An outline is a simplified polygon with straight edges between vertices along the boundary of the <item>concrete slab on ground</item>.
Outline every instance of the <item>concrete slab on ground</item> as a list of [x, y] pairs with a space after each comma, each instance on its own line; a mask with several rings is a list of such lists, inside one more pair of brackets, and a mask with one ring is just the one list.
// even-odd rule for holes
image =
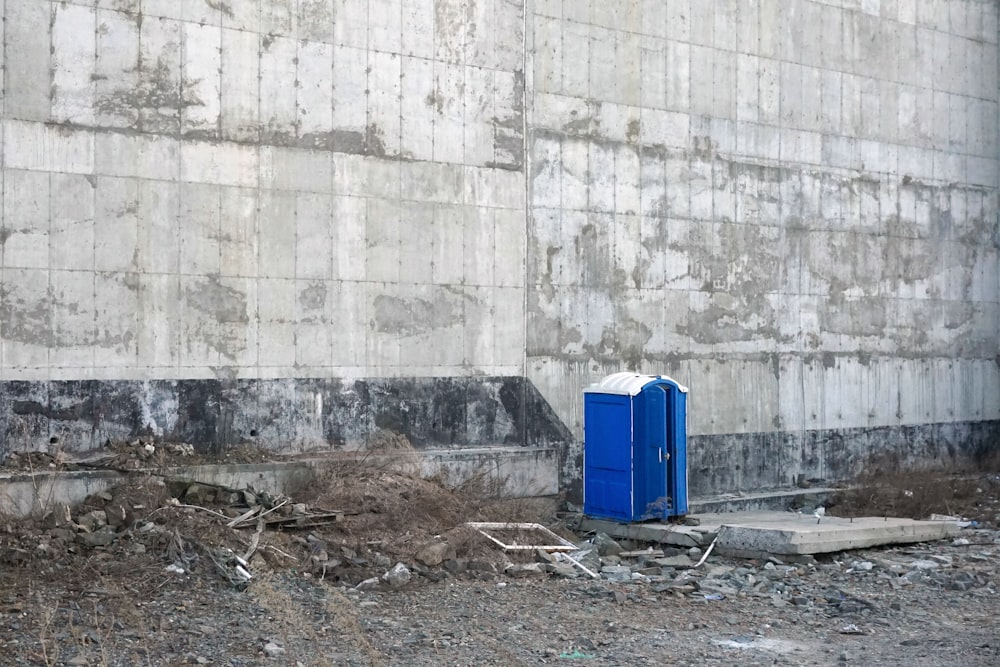
[[716, 549], [720, 554], [741, 557], [755, 557], [765, 554], [786, 555], [809, 555], [888, 545], [930, 541], [952, 537], [961, 530], [955, 523], [940, 521], [924, 521], [887, 517], [864, 517], [851, 519], [827, 516], [818, 521], [810, 514], [799, 515], [787, 512], [755, 511], [723, 514], [690, 515], [701, 523], [696, 527], [661, 523], [625, 524], [584, 517], [580, 523], [583, 530], [604, 532], [614, 538], [677, 546], [706, 546], [717, 538]]

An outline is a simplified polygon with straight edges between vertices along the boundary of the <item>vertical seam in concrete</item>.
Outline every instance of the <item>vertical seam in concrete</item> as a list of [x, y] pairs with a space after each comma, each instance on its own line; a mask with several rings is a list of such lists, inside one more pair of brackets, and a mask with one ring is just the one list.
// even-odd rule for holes
[[[6, 75], [8, 61], [6, 31], [7, 21], [5, 0], [0, 0], [0, 42], [0, 52], [3, 56], [3, 65], [0, 69], [0, 230], [4, 229], [6, 222], [3, 210], [4, 194], [6, 190], [6, 170], [3, 150], [5, 135], [7, 79]], [[0, 380], [3, 380], [5, 374], [3, 324], [0, 320]], [[0, 245], [0, 287], [4, 284], [3, 278], [5, 262], [5, 243]], [[0, 288], [0, 312], [2, 312], [4, 296]]]
[[[522, 313], [521, 375], [525, 378], [524, 386], [528, 372], [528, 345], [529, 291], [531, 287], [529, 281], [529, 264], [530, 224], [532, 207], [531, 202], [531, 143], [529, 139], [529, 115], [534, 109], [534, 73], [528, 70], [529, 65], [533, 66], [533, 62], [529, 57], [529, 24], [528, 15], [534, 16], [534, 0], [526, 0], [522, 6], [522, 106], [522, 136], [524, 197], [523, 202], [523, 219], [524, 239]], [[526, 433], [522, 424], [521, 443], [526, 444]], [[528, 84], [529, 76], [531, 81], [531, 90]], [[533, 47], [533, 32], [531, 42]]]
[[[94, 147], [93, 166], [88, 179], [92, 187], [90, 192], [93, 216], [91, 223], [92, 234], [91, 243], [90, 283], [91, 293], [91, 317], [89, 337], [87, 341], [90, 377], [94, 378], [96, 373], [97, 321], [97, 312], [98, 304], [97, 293], [98, 271], [97, 252], [98, 240], [98, 183], [96, 159], [96, 131], [94, 137]], [[96, 5], [93, 9], [95, 25], [93, 39], [93, 67], [92, 72], [96, 75], [98, 71], [98, 66], [100, 19], [100, 11]], [[94, 81], [90, 81], [95, 101], [97, 96], [97, 87]], [[97, 125], [98, 118], [96, 114], [93, 123]]]
[[[222, 15], [221, 11], [216, 10], [218, 22], [215, 26], [218, 32], [218, 52], [219, 58], [217, 71], [218, 81], [218, 114], [216, 120], [216, 135], [221, 146], [226, 140], [223, 134], [222, 116], [223, 112], [223, 88], [224, 84], [223, 67], [223, 38]], [[224, 214], [223, 205], [223, 192], [229, 186], [219, 184], [216, 192], [217, 202], [216, 236], [217, 242], [217, 273], [220, 284], [226, 274], [223, 262], [223, 250], [225, 242], [223, 219]], [[220, 369], [231, 365], [235, 365], [236, 359], [230, 355], [226, 346], [227, 353], [217, 349], [213, 354], [218, 354], [215, 371], [217, 376]], [[216, 314], [216, 322], [214, 323], [219, 341], [224, 338], [223, 325]], [[237, 186], [233, 186], [235, 190]]]
[[[261, 342], [260, 325], [260, 297], [261, 277], [260, 262], [262, 193], [261, 182], [262, 160], [262, 144], [260, 135], [261, 121], [260, 113], [261, 61], [261, 35], [260, 30], [261, 10], [258, 4], [256, 15], [257, 21], [254, 32], [257, 41], [256, 56], [257, 60], [256, 95], [256, 134], [255, 151], [257, 159], [255, 194], [253, 245], [253, 272], [256, 333], [254, 337], [254, 367], [252, 376], [257, 378], [261, 377], [260, 368], [260, 346]], [[260, 398], [259, 394], [255, 393], [255, 400], [259, 403]]]
[[[525, 242], [523, 271], [522, 356], [521, 380], [518, 384], [520, 390], [519, 394], [520, 415], [516, 417], [521, 445], [528, 445], [526, 414], [527, 410], [528, 382], [529, 293], [533, 286], [530, 280], [530, 263], [528, 259], [530, 251], [533, 189], [531, 176], [532, 162], [532, 143], [529, 137], [531, 125], [529, 116], [534, 110], [534, 82], [533, 61], [530, 57], [528, 47], [533, 44], [533, 20], [529, 24], [529, 15], [534, 18], [534, 0], [525, 0], [522, 6], [522, 100], [522, 126], [524, 198], [523, 202], [524, 238]], [[529, 43], [529, 25], [532, 29]], [[529, 76], [531, 83], [530, 89], [528, 84]], [[528, 69], [531, 64], [532, 72]]]

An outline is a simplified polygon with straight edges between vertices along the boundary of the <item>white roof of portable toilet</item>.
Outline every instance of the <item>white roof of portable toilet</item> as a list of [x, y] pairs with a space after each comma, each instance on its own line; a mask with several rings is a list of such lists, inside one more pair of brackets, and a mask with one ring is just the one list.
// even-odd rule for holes
[[682, 392], [687, 393], [689, 389], [666, 375], [644, 375], [627, 372], [621, 372], [607, 376], [599, 382], [591, 385], [584, 390], [585, 393], [599, 393], [635, 396], [641, 392], [643, 388], [653, 381], [658, 380], [666, 380], [674, 384]]

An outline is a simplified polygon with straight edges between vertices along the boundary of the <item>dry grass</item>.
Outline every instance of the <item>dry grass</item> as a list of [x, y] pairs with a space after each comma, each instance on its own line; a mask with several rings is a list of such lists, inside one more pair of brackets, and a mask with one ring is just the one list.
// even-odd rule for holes
[[[934, 514], [962, 516], [985, 523], [995, 523], [997, 486], [995, 477], [977, 466], [958, 469], [947, 469], [940, 466], [904, 464], [897, 455], [882, 455], [871, 459], [851, 489], [839, 494], [831, 502], [838, 516], [890, 516], [925, 519]], [[1000, 462], [1000, 456], [992, 456], [992, 462]]]

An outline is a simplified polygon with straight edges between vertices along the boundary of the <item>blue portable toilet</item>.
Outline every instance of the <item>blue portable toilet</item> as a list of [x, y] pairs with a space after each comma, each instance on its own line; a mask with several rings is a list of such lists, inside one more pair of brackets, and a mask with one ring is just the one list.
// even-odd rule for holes
[[587, 516], [631, 522], [685, 515], [688, 509], [686, 451], [686, 401], [688, 389], [667, 376], [623, 372], [610, 375], [584, 390], [584, 512]]

